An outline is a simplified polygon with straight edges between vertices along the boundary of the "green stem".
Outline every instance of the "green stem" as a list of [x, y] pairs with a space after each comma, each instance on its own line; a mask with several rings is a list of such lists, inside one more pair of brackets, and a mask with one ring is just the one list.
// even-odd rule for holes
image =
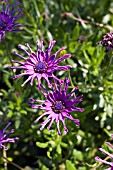
[[111, 51], [110, 52], [108, 55], [108, 57], [111, 56], [109, 60], [109, 63], [107, 67], [105, 72], [105, 76], [104, 76], [105, 78], [108, 74], [110, 69], [110, 67], [112, 63], [113, 55]]
[[[13, 63], [11, 62], [12, 58], [8, 50], [7, 44], [4, 38], [4, 43], [6, 51], [6, 55], [9, 56], [9, 59], [12, 66], [13, 66]], [[12, 69], [13, 75], [14, 77], [14, 73]]]
[[66, 16], [70, 17], [72, 19], [82, 23], [94, 25], [108, 29], [109, 31], [113, 31], [113, 29], [110, 25], [106, 25], [101, 23], [93, 22], [85, 20], [84, 19], [75, 17], [71, 12], [66, 12]]
[[[103, 164], [104, 163], [99, 162], [99, 163], [96, 167], [91, 169], [91, 170], [95, 170]], [[110, 157], [108, 156], [103, 160], [107, 161]]]
[[[10, 60], [12, 60], [10, 53], [9, 53], [7, 45], [5, 40], [4, 38], [4, 43], [7, 55], [8, 55]], [[11, 64], [12, 64], [12, 63], [11, 62]]]
[[10, 163], [11, 164], [20, 170], [24, 170], [24, 169], [15, 163], [8, 160], [6, 157], [2, 156], [3, 158], [4, 159], [8, 162], [6, 163]]
[[[4, 158], [4, 170], [8, 170], [7, 166], [7, 162]], [[7, 155], [6, 150], [3, 150], [3, 157], [7, 157]]]
[[70, 81], [71, 87], [74, 88], [75, 87], [72, 81], [71, 75], [70, 74], [70, 70], [68, 70], [68, 73], [67, 71]]

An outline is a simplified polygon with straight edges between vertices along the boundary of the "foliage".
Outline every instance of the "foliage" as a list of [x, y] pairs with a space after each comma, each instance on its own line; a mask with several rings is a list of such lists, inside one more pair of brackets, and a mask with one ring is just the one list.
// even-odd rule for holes
[[[112, 52], [105, 52], [105, 48], [96, 43], [101, 40], [103, 35], [113, 27], [113, 3], [109, 0], [100, 1], [92, 0], [83, 0], [79, 1], [75, 0], [70, 1], [66, 0], [62, 1], [58, 0], [28, 0], [20, 0], [21, 7], [23, 10], [24, 16], [18, 21], [21, 23], [26, 25], [20, 33], [8, 32], [6, 34], [6, 38], [0, 44], [0, 118], [2, 118], [2, 125], [6, 125], [9, 120], [12, 122], [11, 128], [15, 128], [15, 132], [12, 136], [18, 136], [20, 139], [15, 143], [7, 146], [10, 148], [7, 152], [7, 158], [10, 161], [15, 163], [24, 169], [43, 170], [64, 170], [62, 169], [83, 170], [94, 169], [97, 165], [97, 164], [94, 158], [96, 155], [103, 156], [98, 150], [98, 147], [102, 146], [106, 139], [110, 141], [110, 135], [113, 131], [113, 114], [113, 69]], [[67, 75], [71, 79], [70, 92], [75, 86], [79, 86], [79, 90], [78, 94], [83, 94], [83, 102], [78, 105], [84, 108], [84, 112], [73, 113], [73, 116], [78, 118], [80, 121], [80, 126], [78, 129], [73, 122], [66, 122], [69, 132], [60, 136], [57, 135], [56, 124], [52, 125], [52, 130], [48, 131], [45, 127], [44, 131], [40, 131], [40, 124], [39, 122], [35, 124], [34, 121], [42, 112], [35, 109], [31, 109], [28, 103], [30, 97], [43, 100], [43, 95], [36, 89], [36, 81], [32, 87], [28, 83], [23, 87], [20, 85], [24, 82], [24, 78], [13, 80], [12, 78], [15, 73], [7, 67], [11, 66], [10, 59], [18, 60], [18, 57], [12, 54], [13, 50], [19, 52], [18, 48], [18, 44], [24, 45], [27, 41], [35, 52], [36, 50], [36, 41], [40, 38], [44, 38], [44, 43], [47, 48], [50, 39], [57, 40], [53, 49], [53, 53], [63, 46], [67, 46], [67, 49], [61, 52], [59, 56], [63, 53], [73, 54], [71, 58], [66, 59], [65, 63], [73, 66], [68, 72], [60, 71], [55, 74], [60, 78], [64, 80]], [[4, 162], [2, 156], [2, 150], [1, 148], [0, 169], [2, 170], [4, 166]], [[89, 21], [87, 23], [78, 21], [72, 16]], [[10, 163], [8, 163], [8, 169], [12, 169], [16, 170], [17, 168]], [[100, 25], [94, 23], [106, 24], [108, 26]], [[99, 170], [105, 166], [103, 165], [99, 166]], [[13, 0], [9, 1], [13, 4]]]

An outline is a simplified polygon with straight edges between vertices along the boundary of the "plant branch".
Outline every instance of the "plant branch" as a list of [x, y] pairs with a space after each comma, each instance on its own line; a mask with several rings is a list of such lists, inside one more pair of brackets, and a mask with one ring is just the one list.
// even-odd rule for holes
[[62, 17], [70, 17], [70, 18], [79, 22], [81, 22], [82, 26], [84, 24], [88, 24], [95, 25], [100, 27], [104, 27], [104, 28], [108, 29], [108, 30], [113, 32], [113, 28], [109, 25], [108, 25], [101, 23], [95, 22], [84, 20], [85, 19], [75, 17], [71, 12], [64, 12], [66, 13], [62, 13], [61, 16]]
[[2, 155], [3, 159], [4, 159], [8, 162], [6, 163], [10, 163], [11, 164], [20, 170], [25, 170], [23, 168], [16, 164], [17, 163], [12, 162], [5, 157], [3, 156]]

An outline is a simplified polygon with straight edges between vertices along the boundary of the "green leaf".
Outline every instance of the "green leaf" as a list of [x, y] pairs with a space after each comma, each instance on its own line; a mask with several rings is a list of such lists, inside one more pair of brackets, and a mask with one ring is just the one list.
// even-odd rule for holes
[[27, 115], [27, 111], [25, 110], [21, 110], [20, 113], [23, 114]]
[[13, 116], [13, 112], [11, 111], [9, 111], [7, 115], [8, 118], [11, 118]]
[[3, 78], [6, 84], [10, 89], [12, 86], [8, 78], [9, 78], [7, 74], [5, 74], [4, 73]]
[[32, 0], [34, 5], [34, 7], [36, 11], [38, 17], [40, 17], [40, 14], [37, 3], [35, 0]]
[[88, 55], [84, 49], [83, 52], [83, 53], [86, 60], [89, 65], [91, 62], [91, 61]]
[[49, 170], [44, 164], [41, 169], [42, 170]]
[[79, 29], [79, 24], [77, 22], [77, 24], [73, 30], [72, 33], [72, 37], [73, 39], [77, 39], [79, 35], [80, 27]]
[[90, 47], [92, 46], [92, 42], [83, 42], [83, 45], [81, 46], [81, 50], [86, 50]]
[[18, 129], [20, 125], [20, 120], [19, 119], [15, 121], [15, 128]]
[[48, 142], [44, 143], [38, 142], [36, 142], [36, 146], [37, 146], [41, 148], [47, 148], [48, 146]]
[[76, 68], [77, 66], [77, 64], [70, 58], [67, 59], [68, 64], [72, 66], [72, 68]]
[[93, 105], [89, 105], [91, 106], [86, 106], [84, 110], [84, 112], [80, 112], [78, 115], [78, 117], [84, 117], [85, 116], [89, 113], [90, 113], [93, 108]]
[[52, 148], [51, 146], [47, 152], [47, 156], [51, 159], [52, 159], [51, 155], [50, 155], [53, 149]]
[[92, 168], [96, 168], [97, 164], [98, 163], [90, 164], [86, 163], [87, 166]]
[[59, 154], [61, 154], [62, 150], [60, 146], [61, 145], [57, 145], [56, 152]]
[[83, 157], [82, 152], [75, 149], [73, 151], [73, 155], [74, 159], [81, 161], [83, 160]]
[[77, 170], [73, 163], [71, 161], [67, 160], [66, 161], [66, 170]]

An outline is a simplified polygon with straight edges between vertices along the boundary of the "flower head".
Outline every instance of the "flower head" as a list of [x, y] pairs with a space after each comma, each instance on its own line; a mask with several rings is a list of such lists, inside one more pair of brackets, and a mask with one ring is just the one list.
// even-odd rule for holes
[[58, 66], [59, 63], [63, 60], [67, 58], [71, 57], [71, 54], [66, 54], [63, 56], [57, 59], [56, 58], [57, 54], [59, 53], [67, 47], [63, 47], [60, 49], [54, 54], [50, 55], [50, 53], [54, 44], [55, 44], [55, 41], [51, 40], [48, 48], [44, 53], [43, 48], [43, 39], [40, 39], [40, 45], [37, 41], [37, 44], [38, 48], [37, 53], [34, 53], [30, 47], [28, 43], [26, 44], [27, 48], [31, 51], [30, 52], [29, 54], [27, 50], [26, 52], [26, 48], [21, 45], [19, 45], [19, 48], [25, 52], [28, 56], [28, 58], [26, 58], [19, 54], [15, 52], [13, 53], [18, 56], [24, 60], [24, 62], [22, 62], [11, 60], [12, 63], [17, 63], [21, 65], [19, 66], [12, 66], [9, 68], [14, 69], [21, 69], [25, 70], [25, 72], [21, 74], [16, 75], [12, 78], [15, 79], [22, 76], [27, 75], [29, 75], [28, 76], [27, 80], [21, 85], [24, 86], [29, 80], [30, 82], [30, 84], [33, 85], [33, 80], [36, 78], [38, 81], [38, 85], [39, 87], [41, 83], [41, 79], [44, 78], [47, 82], [49, 86], [51, 86], [50, 82], [48, 78], [51, 77], [60, 81], [61, 83], [62, 81], [60, 80], [55, 76], [53, 74], [54, 71], [63, 70], [69, 70], [67, 69], [72, 67], [70, 65], [64, 66]]
[[0, 130], [0, 147], [4, 149], [5, 150], [9, 149], [3, 145], [5, 144], [3, 143], [9, 143], [7, 142], [12, 143], [13, 143], [20, 138], [17, 137], [13, 138], [7, 138], [8, 135], [14, 132], [14, 129], [13, 129], [6, 134], [4, 134], [7, 128], [10, 126], [11, 122], [9, 122], [6, 127], [2, 130]]
[[[36, 119], [35, 122], [38, 122], [39, 120], [40, 119], [46, 115], [48, 115], [47, 119], [41, 124], [41, 126], [40, 130], [44, 129], [45, 126], [49, 121], [50, 123], [47, 128], [49, 130], [53, 122], [55, 121], [57, 126], [58, 134], [60, 135], [61, 133], [59, 127], [59, 121], [61, 121], [63, 125], [64, 129], [64, 132], [67, 133], [68, 131], [68, 130], [65, 124], [65, 118], [72, 120], [76, 125], [77, 126], [79, 126], [79, 120], [72, 117], [70, 113], [71, 112], [81, 112], [85, 109], [77, 107], [74, 106], [74, 105], [82, 101], [82, 96], [80, 96], [76, 97], [75, 92], [78, 88], [79, 87], [74, 88], [69, 94], [66, 93], [68, 88], [69, 82], [70, 82], [68, 78], [66, 78], [66, 80], [62, 86], [58, 81], [59, 85], [58, 85], [56, 80], [55, 85], [55, 87], [52, 86], [52, 91], [50, 92], [42, 85], [41, 84], [42, 88], [40, 88], [40, 90], [46, 98], [45, 101], [39, 100], [30, 99], [30, 101], [29, 103], [31, 104], [32, 108], [38, 108], [42, 110], [45, 110], [46, 112]], [[34, 104], [37, 102], [41, 102], [43, 104]], [[74, 98], [70, 99], [73, 93], [74, 94]]]
[[[109, 162], [105, 160], [102, 160], [100, 157], [96, 156], [95, 159], [96, 160], [102, 163], [110, 166], [111, 167], [105, 170], [113, 170], [113, 162]], [[113, 154], [111, 154], [103, 149], [104, 148], [99, 148], [100, 151], [108, 156], [113, 159]], [[113, 145], [109, 142], [105, 142], [107, 143], [105, 144], [113, 149]], [[113, 133], [111, 136], [113, 140]]]
[[5, 32], [8, 31], [10, 32], [15, 31], [20, 31], [19, 27], [22, 26], [24, 26], [16, 22], [22, 15], [22, 9], [20, 8], [16, 9], [16, 5], [17, 7], [19, 3], [18, 3], [16, 0], [15, 5], [12, 5], [7, 3], [2, 5], [2, 8], [0, 12], [0, 41], [4, 39], [5, 37]]
[[0, 0], [0, 2], [3, 1], [3, 2], [7, 2], [7, 0]]
[[107, 33], [104, 37], [103, 35], [103, 40], [98, 42], [98, 44], [102, 44], [106, 49], [106, 52], [110, 51], [108, 50], [113, 50], [113, 33], [111, 32]]

